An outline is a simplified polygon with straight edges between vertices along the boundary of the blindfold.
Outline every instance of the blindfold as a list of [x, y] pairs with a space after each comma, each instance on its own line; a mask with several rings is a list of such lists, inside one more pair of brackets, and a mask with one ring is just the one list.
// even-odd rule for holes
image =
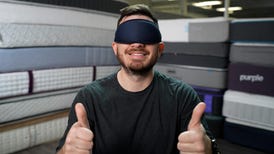
[[149, 44], [153, 44], [161, 42], [161, 34], [159, 30], [157, 25], [153, 22], [147, 20], [141, 19], [131, 19], [133, 20], [129, 20], [119, 25], [115, 33], [115, 37], [114, 41], [118, 43], [128, 44], [135, 43]]

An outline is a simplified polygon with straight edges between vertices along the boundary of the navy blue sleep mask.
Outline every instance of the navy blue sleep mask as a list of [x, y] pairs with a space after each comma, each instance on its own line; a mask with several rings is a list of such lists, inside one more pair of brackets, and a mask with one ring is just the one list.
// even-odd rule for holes
[[142, 19], [131, 19], [133, 20], [129, 20], [119, 25], [115, 33], [115, 37], [114, 41], [118, 43], [128, 44], [135, 43], [149, 44], [153, 44], [161, 42], [161, 34], [158, 28], [157, 24], [151, 21]]

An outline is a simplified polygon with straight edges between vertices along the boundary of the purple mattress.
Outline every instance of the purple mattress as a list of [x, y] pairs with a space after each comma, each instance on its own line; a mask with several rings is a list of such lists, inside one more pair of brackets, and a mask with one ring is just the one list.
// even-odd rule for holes
[[274, 67], [268, 67], [255, 65], [251, 64], [241, 63], [231, 63], [229, 67], [228, 86], [229, 89], [234, 90], [252, 93], [264, 95], [274, 96], [274, 81], [273, 83], [274, 75]]

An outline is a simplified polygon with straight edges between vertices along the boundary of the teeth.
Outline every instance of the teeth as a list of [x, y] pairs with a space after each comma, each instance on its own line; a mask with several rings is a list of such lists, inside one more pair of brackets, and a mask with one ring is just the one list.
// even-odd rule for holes
[[138, 56], [143, 55], [145, 54], [141, 54], [135, 53], [136, 54], [132, 54]]

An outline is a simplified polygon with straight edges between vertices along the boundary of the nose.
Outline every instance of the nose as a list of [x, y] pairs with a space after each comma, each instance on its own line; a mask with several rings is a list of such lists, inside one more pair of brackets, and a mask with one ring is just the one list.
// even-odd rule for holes
[[145, 45], [141, 43], [133, 43], [129, 45], [133, 48], [141, 48], [145, 47]]

